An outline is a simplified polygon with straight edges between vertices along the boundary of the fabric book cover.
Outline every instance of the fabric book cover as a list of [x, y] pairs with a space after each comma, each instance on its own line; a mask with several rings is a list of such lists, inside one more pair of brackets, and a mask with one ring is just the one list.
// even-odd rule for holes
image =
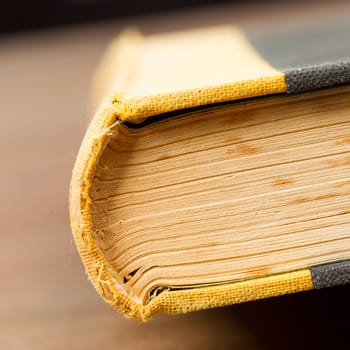
[[348, 196], [350, 192], [350, 98], [350, 22], [345, 20], [334, 23], [252, 31], [229, 25], [154, 35], [144, 37], [135, 30], [126, 30], [111, 44], [97, 71], [95, 95], [100, 105], [87, 131], [78, 154], [70, 186], [70, 215], [73, 234], [88, 275], [100, 295], [116, 309], [131, 318], [146, 321], [156, 312], [181, 313], [347, 283], [350, 279], [350, 208]]

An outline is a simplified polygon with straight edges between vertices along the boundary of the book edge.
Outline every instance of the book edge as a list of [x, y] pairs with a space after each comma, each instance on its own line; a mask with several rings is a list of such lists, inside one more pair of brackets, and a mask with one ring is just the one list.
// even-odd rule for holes
[[71, 225], [74, 238], [87, 273], [95, 288], [104, 300], [126, 316], [141, 321], [146, 321], [155, 313], [159, 311], [171, 314], [182, 313], [216, 307], [307, 290], [314, 289], [310, 270], [308, 269], [252, 279], [217, 285], [176, 290], [165, 290], [155, 296], [146, 304], [141, 304], [129, 296], [116, 281], [110, 271], [102, 251], [97, 245], [93, 237], [90, 190], [92, 185], [96, 165], [100, 155], [103, 151], [111, 135], [111, 129], [120, 122], [118, 118], [118, 111], [114, 108], [112, 100], [107, 99], [96, 114], [91, 123], [82, 142], [74, 168], [70, 188], [69, 204]]

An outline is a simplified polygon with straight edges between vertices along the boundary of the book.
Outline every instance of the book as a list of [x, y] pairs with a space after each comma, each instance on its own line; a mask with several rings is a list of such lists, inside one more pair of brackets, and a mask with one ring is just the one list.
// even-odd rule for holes
[[158, 311], [173, 314], [215, 307], [346, 283], [350, 282], [350, 209], [348, 197], [350, 189], [350, 65], [349, 20], [334, 24], [252, 32], [229, 25], [144, 36], [133, 30], [126, 30], [112, 43], [98, 69], [95, 87], [100, 105], [87, 131], [78, 154], [70, 186], [70, 215], [73, 234], [88, 275], [100, 295], [116, 309], [131, 318], [145, 321]]

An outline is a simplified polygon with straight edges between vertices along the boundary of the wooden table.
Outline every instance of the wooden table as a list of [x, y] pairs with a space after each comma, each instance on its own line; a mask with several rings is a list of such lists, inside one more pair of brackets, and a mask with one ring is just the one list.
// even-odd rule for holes
[[312, 4], [300, 9], [296, 5], [260, 6], [253, 8], [239, 5], [164, 15], [118, 20], [113, 22], [18, 35], [0, 38], [0, 97], [1, 121], [0, 134], [1, 170], [0, 181], [1, 225], [0, 264], [1, 268], [0, 299], [0, 343], [2, 349], [154, 349], [275, 349], [315, 348], [324, 345], [336, 345], [346, 338], [350, 328], [349, 286], [311, 292], [178, 316], [157, 315], [147, 325], [131, 321], [118, 314], [102, 301], [93, 288], [84, 272], [70, 232], [67, 207], [69, 181], [76, 154], [90, 116], [86, 111], [92, 73], [107, 42], [123, 27], [130, 24], [139, 26], [147, 33], [221, 22], [234, 22], [247, 25], [267, 25], [272, 16], [279, 16], [277, 21], [296, 20], [301, 14], [324, 15], [340, 8], [349, 13], [349, 6], [346, 2], [336, 6], [326, 3], [315, 8]]

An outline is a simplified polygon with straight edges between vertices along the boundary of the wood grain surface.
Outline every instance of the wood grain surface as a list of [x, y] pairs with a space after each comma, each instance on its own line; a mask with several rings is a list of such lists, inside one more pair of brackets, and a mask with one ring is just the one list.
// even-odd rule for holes
[[73, 163], [91, 113], [86, 112], [92, 73], [106, 44], [124, 25], [139, 25], [146, 33], [228, 21], [257, 26], [267, 23], [276, 15], [276, 21], [299, 19], [300, 14], [318, 16], [349, 10], [349, 4], [345, 2], [337, 6], [327, 3], [316, 8], [309, 4], [301, 9], [295, 6], [290, 9], [285, 4], [256, 7], [239, 5], [217, 8], [213, 17], [213, 10], [208, 9], [143, 18], [135, 18], [100, 24], [4, 37], [0, 38], [0, 98], [1, 102], [0, 151], [1, 166], [0, 185], [1, 222], [0, 267], [1, 274], [0, 291], [0, 344], [3, 349], [227, 349], [296, 349], [325, 346], [340, 346], [350, 330], [349, 286], [311, 292], [178, 316], [157, 315], [147, 325], [130, 321], [115, 312], [101, 300], [86, 277], [71, 235], [68, 218], [68, 187]]

